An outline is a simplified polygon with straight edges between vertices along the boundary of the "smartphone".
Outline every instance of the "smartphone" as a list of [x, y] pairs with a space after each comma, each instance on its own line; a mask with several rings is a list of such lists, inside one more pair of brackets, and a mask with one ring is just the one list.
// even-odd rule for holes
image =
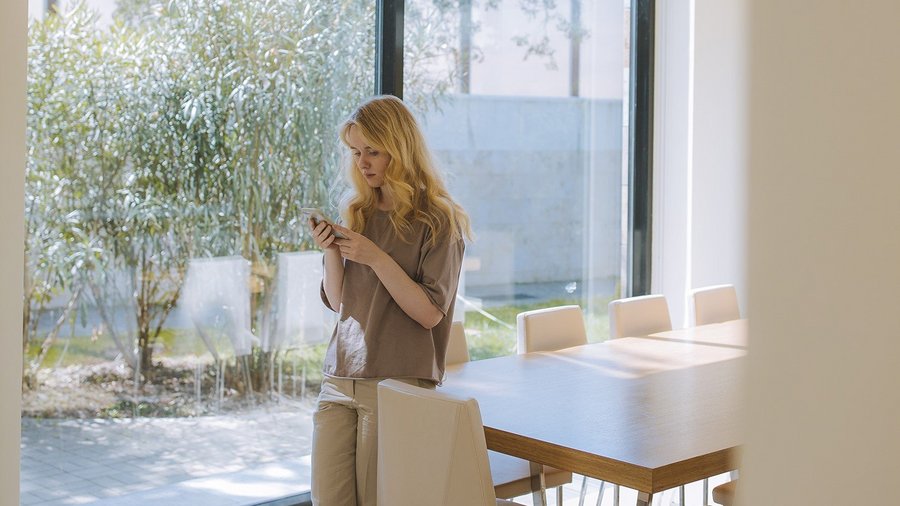
[[[301, 208], [301, 213], [305, 216], [310, 217], [317, 226], [318, 223], [323, 221], [329, 224], [333, 224], [333, 221], [327, 219], [324, 213], [320, 209], [316, 208]], [[332, 228], [332, 232], [335, 237], [342, 239], [346, 239], [346, 236], [337, 231], [336, 229]]]

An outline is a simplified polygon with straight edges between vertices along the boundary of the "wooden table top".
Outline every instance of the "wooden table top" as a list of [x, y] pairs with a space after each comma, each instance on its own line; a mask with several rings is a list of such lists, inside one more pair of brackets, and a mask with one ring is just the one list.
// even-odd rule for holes
[[741, 437], [737, 421], [741, 419], [739, 393], [745, 353], [742, 349], [638, 338], [624, 338], [552, 352], [531, 353], [470, 362], [450, 367], [440, 391], [477, 399], [481, 408], [488, 448], [625, 486], [651, 494], [733, 469]]
[[748, 344], [749, 324], [747, 318], [719, 323], [657, 333], [645, 337], [649, 339], [668, 340], [668, 341], [742, 348], [747, 348]]

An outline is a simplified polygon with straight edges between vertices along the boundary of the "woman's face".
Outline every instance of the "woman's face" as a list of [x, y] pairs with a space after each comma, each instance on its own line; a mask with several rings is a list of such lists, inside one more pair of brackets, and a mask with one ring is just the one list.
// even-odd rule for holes
[[365, 138], [357, 127], [354, 125], [349, 128], [347, 138], [351, 153], [356, 167], [367, 182], [370, 187], [375, 188], [379, 188], [383, 185], [385, 172], [391, 159], [390, 155], [382, 151], [377, 150], [369, 145], [369, 141]]

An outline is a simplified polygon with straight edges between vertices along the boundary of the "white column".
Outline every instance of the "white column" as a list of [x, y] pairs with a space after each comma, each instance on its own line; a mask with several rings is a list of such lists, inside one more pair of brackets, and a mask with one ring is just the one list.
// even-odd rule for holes
[[24, 239], [24, 187], [26, 110], [25, 106], [26, 88], [26, 46], [27, 2], [0, 2], [0, 67], [2, 74], [0, 82], [0, 178], [4, 182], [0, 187], [0, 246], [0, 342], [0, 448], [0, 505], [19, 505], [20, 408], [21, 400], [23, 263]]
[[778, 0], [752, 0], [749, 5], [750, 76], [749, 81], [749, 296], [752, 309], [749, 372], [748, 442], [744, 453], [742, 504], [883, 504], [897, 502], [892, 485], [900, 474], [900, 209], [900, 70], [898, 62], [900, 3], [895, 0], [785, 2]]
[[693, 288], [726, 283], [734, 284], [738, 291], [742, 313], [747, 316], [746, 293], [746, 110], [745, 106], [746, 76], [745, 14], [742, 0], [695, 0], [694, 38], [693, 121], [690, 221], [691, 225], [691, 253], [687, 293]]
[[[745, 235], [746, 231], [744, 91], [745, 63], [743, 2], [739, 0], [685, 0], [657, 3], [654, 189], [654, 228], [652, 292], [666, 294], [674, 327], [682, 327], [691, 324], [689, 297], [690, 289], [713, 284], [730, 283], [736, 285], [741, 299], [745, 299]], [[746, 303], [741, 303], [746, 315]]]
[[687, 283], [690, 228], [688, 220], [689, 203], [688, 198], [690, 164], [691, 112], [691, 33], [692, 1], [669, 2], [657, 2], [654, 122], [653, 231], [651, 292], [666, 294], [675, 328], [681, 326], [684, 312], [684, 294]]

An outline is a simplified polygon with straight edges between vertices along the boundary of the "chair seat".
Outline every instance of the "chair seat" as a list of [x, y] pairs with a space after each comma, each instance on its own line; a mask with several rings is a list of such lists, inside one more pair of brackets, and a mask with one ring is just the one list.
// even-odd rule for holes
[[720, 485], [713, 488], [712, 495], [713, 501], [723, 506], [730, 506], [734, 504], [736, 484], [738, 480], [733, 480]]
[[[517, 497], [531, 493], [530, 466], [528, 461], [498, 452], [488, 451], [491, 472], [496, 496], [506, 498]], [[571, 482], [573, 477], [571, 472], [563, 471], [550, 467], [545, 467], [545, 485], [548, 490]]]

